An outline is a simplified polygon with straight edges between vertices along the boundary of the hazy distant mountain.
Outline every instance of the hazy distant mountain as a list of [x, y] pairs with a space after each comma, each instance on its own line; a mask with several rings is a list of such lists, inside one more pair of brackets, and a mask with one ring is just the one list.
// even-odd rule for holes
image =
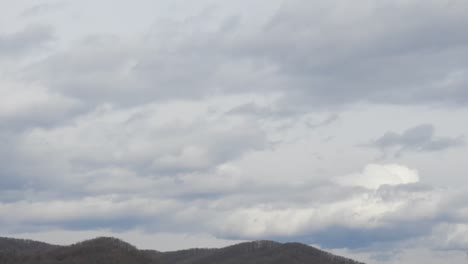
[[0, 238], [0, 264], [54, 264], [58, 263], [67, 264], [216, 264], [247, 264], [251, 263], [260, 264], [298, 264], [302, 263], [313, 264], [359, 264], [360, 262], [334, 255], [318, 249], [299, 243], [279, 243], [271, 241], [257, 241], [243, 243], [218, 249], [192, 249], [169, 252], [161, 252], [153, 250], [141, 250], [121, 240], [114, 238], [101, 237], [67, 246], [57, 246], [29, 240], [5, 238]]

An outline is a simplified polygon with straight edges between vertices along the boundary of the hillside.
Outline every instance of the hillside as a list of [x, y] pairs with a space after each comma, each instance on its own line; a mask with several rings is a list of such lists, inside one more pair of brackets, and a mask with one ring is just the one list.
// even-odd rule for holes
[[168, 252], [161, 252], [153, 250], [140, 250], [130, 244], [116, 238], [102, 237], [85, 241], [68, 246], [57, 246], [35, 241], [6, 238], [0, 238], [0, 263], [5, 264], [105, 264], [213, 264], [247, 264], [251, 263], [260, 264], [278, 264], [282, 263], [295, 264], [307, 263], [312, 264], [359, 264], [360, 262], [331, 254], [313, 247], [298, 243], [279, 243], [271, 241], [258, 241], [242, 243], [218, 249], [191, 249]]
[[43, 251], [55, 248], [58, 246], [51, 245], [46, 243], [25, 239], [3, 238], [0, 237], [0, 253], [8, 251], [8, 252], [15, 251], [25, 253], [29, 253], [39, 251]]

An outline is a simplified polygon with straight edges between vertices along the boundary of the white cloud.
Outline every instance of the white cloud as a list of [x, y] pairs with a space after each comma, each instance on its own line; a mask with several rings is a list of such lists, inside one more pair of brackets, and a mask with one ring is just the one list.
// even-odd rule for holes
[[370, 164], [365, 167], [363, 172], [358, 174], [354, 174], [342, 177], [337, 178], [336, 181], [337, 183], [349, 186], [359, 186], [371, 189], [377, 189], [381, 186], [386, 185], [399, 185], [406, 184], [415, 183], [419, 182], [419, 176], [417, 171], [408, 168], [397, 164], [382, 165], [376, 164]]

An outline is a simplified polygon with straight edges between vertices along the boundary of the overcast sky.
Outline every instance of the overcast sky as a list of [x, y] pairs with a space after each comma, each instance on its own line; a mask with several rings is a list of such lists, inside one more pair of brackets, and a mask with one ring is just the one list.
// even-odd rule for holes
[[143, 248], [170, 250], [192, 247], [218, 247], [247, 240], [266, 239], [302, 242], [373, 264], [468, 263], [468, 152], [467, 148], [468, 122], [468, 0], [260, 0], [232, 1], [210, 0], [103, 0], [95, 1], [0, 0], [0, 235], [22, 237], [63, 244], [102, 235], [116, 236]]

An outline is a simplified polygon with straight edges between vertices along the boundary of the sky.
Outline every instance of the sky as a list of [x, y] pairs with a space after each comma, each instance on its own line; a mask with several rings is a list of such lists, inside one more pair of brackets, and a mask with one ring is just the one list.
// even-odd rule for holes
[[193, 247], [219, 247], [244, 241], [264, 239], [301, 242], [372, 264], [468, 263], [468, 164], [467, 160], [468, 110], [468, 1], [462, 0], [252, 0], [246, 1], [190, 0], [93, 0], [24, 0], [0, 1], [0, 235], [36, 239], [52, 243], [67, 244], [98, 236], [116, 236], [145, 249], [172, 250]]

